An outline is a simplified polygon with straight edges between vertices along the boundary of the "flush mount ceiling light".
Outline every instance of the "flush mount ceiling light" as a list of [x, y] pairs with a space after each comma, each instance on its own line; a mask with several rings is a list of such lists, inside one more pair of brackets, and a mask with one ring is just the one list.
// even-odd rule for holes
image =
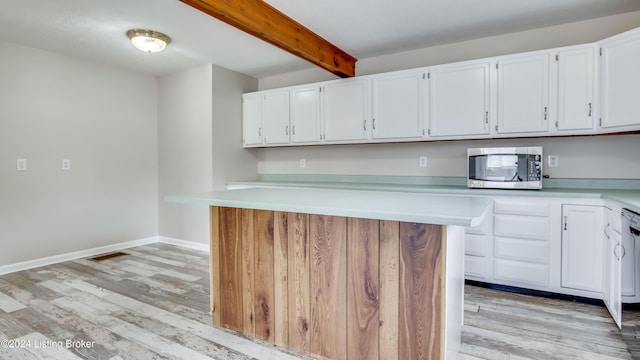
[[134, 46], [140, 50], [146, 52], [153, 53], [162, 51], [172, 40], [166, 35], [152, 30], [140, 29], [133, 29], [126, 32], [129, 38]]

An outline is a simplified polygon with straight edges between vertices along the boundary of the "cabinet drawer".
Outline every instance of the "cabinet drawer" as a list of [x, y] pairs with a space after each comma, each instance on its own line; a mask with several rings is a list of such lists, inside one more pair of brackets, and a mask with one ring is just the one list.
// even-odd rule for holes
[[494, 254], [495, 258], [535, 262], [548, 264], [550, 252], [549, 244], [547, 241], [531, 240], [507, 238], [500, 238], [496, 237], [494, 241], [495, 245]]
[[549, 240], [549, 219], [542, 217], [517, 216], [513, 215], [496, 215], [494, 218], [494, 235], [502, 237], [513, 237], [529, 239], [545, 240]]
[[548, 286], [549, 280], [549, 269], [548, 265], [529, 263], [507, 260], [496, 259], [494, 262], [494, 279], [507, 282], [539, 285]]
[[527, 215], [548, 217], [550, 214], [551, 203], [547, 201], [529, 201], [521, 199], [496, 199], [494, 203], [494, 213], [499, 214], [504, 214]]
[[467, 255], [465, 257], [465, 277], [472, 278], [478, 280], [488, 280], [487, 272], [488, 266], [487, 258]]
[[470, 234], [465, 235], [465, 254], [469, 255], [480, 256], [485, 257], [483, 256], [488, 256], [489, 243], [490, 239], [485, 236]]

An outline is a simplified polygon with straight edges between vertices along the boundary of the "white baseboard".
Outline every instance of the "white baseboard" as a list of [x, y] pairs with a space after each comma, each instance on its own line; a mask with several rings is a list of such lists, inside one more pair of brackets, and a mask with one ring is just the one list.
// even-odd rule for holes
[[147, 238], [94, 248], [57, 255], [6, 265], [0, 266], [0, 275], [8, 274], [19, 271], [31, 269], [52, 264], [84, 258], [91, 257], [102, 254], [160, 242], [173, 245], [206, 252], [210, 251], [208, 244], [199, 243], [172, 238], [159, 236]]
[[178, 246], [182, 247], [206, 252], [210, 252], [209, 244], [200, 243], [167, 237], [160, 236], [158, 239], [159, 242]]
[[151, 237], [147, 238], [120, 243], [83, 250], [37, 259], [1, 266], [0, 267], [0, 275], [16, 272], [67, 261], [75, 260], [81, 258], [90, 257], [105, 253], [117, 251], [133, 247], [156, 243], [159, 241], [158, 237]]

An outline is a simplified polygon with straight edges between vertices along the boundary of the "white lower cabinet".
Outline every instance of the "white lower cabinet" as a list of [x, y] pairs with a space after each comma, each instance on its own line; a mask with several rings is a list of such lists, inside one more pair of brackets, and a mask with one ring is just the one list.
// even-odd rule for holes
[[509, 260], [497, 258], [494, 261], [494, 282], [500, 284], [542, 290], [548, 286], [549, 272], [549, 268], [548, 264], [533, 263], [517, 260]]
[[492, 237], [493, 217], [490, 213], [479, 226], [466, 228], [465, 241], [465, 278], [478, 281], [489, 282], [492, 278], [492, 267], [491, 265], [493, 253], [493, 241]]
[[604, 245], [602, 241], [603, 225], [603, 207], [582, 205], [562, 204], [562, 222], [561, 287], [596, 292], [602, 292], [603, 276], [603, 259]]
[[[620, 255], [620, 251], [622, 244], [622, 238], [620, 230], [620, 208], [614, 209], [608, 207], [604, 208], [606, 224], [603, 233], [602, 239], [604, 250], [602, 254], [604, 283], [603, 284], [603, 300], [612, 317], [618, 326], [621, 327], [622, 305], [622, 259]], [[630, 274], [635, 275], [633, 269]]]
[[547, 200], [542, 200], [526, 198], [496, 198], [494, 203], [493, 262], [493, 276], [494, 282], [506, 285], [543, 289], [549, 286], [551, 248], [550, 217], [551, 202]]
[[[612, 225], [605, 225], [604, 204], [601, 199], [575, 198], [542, 198], [534, 196], [493, 196], [493, 210], [481, 225], [466, 230], [465, 273], [466, 279], [497, 284], [599, 299], [612, 292], [624, 301], [632, 298], [636, 293], [637, 277], [633, 276], [635, 251], [630, 244], [621, 244], [620, 233], [610, 229], [620, 228], [620, 211], [612, 216]], [[608, 280], [610, 275], [621, 277], [621, 285], [612, 290]], [[617, 257], [621, 258], [622, 251], [627, 253], [624, 261], [614, 261]], [[603, 234], [612, 234], [603, 241]], [[619, 240], [608, 240], [611, 236]], [[632, 275], [623, 276], [626, 271]], [[625, 260], [629, 268], [625, 270]]]

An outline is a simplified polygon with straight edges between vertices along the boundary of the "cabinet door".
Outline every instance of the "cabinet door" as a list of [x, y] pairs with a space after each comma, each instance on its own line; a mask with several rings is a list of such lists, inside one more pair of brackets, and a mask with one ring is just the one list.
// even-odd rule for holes
[[476, 64], [435, 69], [429, 72], [429, 136], [434, 137], [448, 137], [465, 136], [488, 135], [490, 130], [489, 123], [489, 62], [484, 62]]
[[[620, 248], [616, 250], [621, 259], [621, 295], [625, 297], [636, 297], [636, 267], [637, 251], [634, 238], [630, 236], [623, 236], [619, 234], [615, 234], [621, 238], [621, 242]], [[624, 230], [629, 232], [629, 229]]]
[[602, 234], [604, 230], [603, 221], [603, 209], [599, 206], [577, 205], [562, 205], [562, 225], [561, 286], [564, 287], [588, 291], [601, 292], [603, 281], [603, 260], [602, 256], [603, 250]]
[[265, 144], [288, 144], [290, 139], [289, 134], [290, 128], [289, 90], [283, 90], [281, 91], [276, 91], [263, 94], [263, 116], [264, 140]]
[[261, 93], [250, 93], [246, 94], [243, 94], [243, 143], [245, 147], [257, 146], [262, 144], [262, 97]]
[[392, 140], [419, 139], [423, 136], [424, 122], [424, 92], [425, 82], [423, 72], [417, 73], [407, 73], [379, 76], [372, 79], [373, 110], [372, 121], [372, 135], [373, 139]]
[[602, 128], [616, 130], [634, 130], [640, 128], [640, 118], [638, 114], [638, 95], [640, 91], [640, 68], [637, 63], [640, 58], [640, 29], [636, 29], [599, 42], [601, 49], [601, 95], [602, 99], [600, 124]]
[[612, 317], [620, 329], [621, 326], [622, 307], [621, 294], [621, 260], [618, 253], [621, 245], [621, 235], [615, 231], [611, 231], [606, 233], [603, 241], [605, 249], [603, 253], [603, 274], [604, 278], [603, 285], [603, 300]]
[[368, 84], [366, 79], [344, 79], [339, 81], [328, 83], [322, 87], [323, 97], [322, 113], [324, 130], [324, 140], [329, 142], [331, 141], [340, 142], [365, 140], [369, 138], [371, 131], [371, 122], [369, 119], [367, 95], [368, 93]]
[[549, 54], [539, 54], [505, 58], [499, 61], [497, 65], [498, 69], [498, 123], [495, 128], [498, 134], [514, 134], [543, 133], [548, 130], [549, 98]]
[[588, 130], [593, 130], [594, 64], [594, 55], [595, 51], [593, 46], [559, 51], [557, 56], [558, 62], [558, 117], [556, 126], [559, 131]]
[[321, 141], [320, 97], [320, 86], [313, 86], [311, 87], [296, 88], [291, 90], [291, 141], [294, 143], [316, 143]]

